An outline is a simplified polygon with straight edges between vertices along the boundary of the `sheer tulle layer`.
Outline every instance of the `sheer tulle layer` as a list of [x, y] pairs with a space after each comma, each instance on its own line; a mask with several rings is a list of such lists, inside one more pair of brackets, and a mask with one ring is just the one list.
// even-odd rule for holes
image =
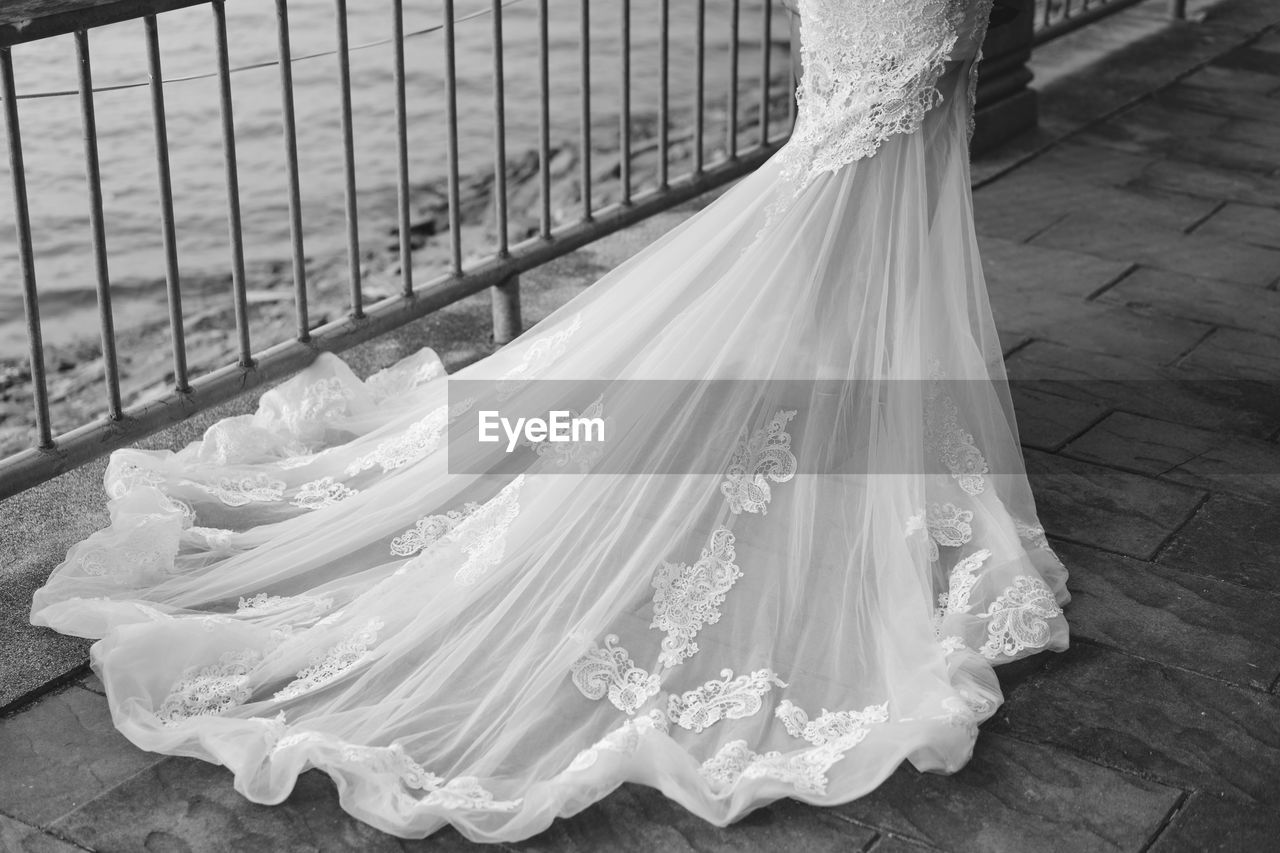
[[[421, 837], [449, 822], [473, 840], [523, 839], [629, 781], [652, 785], [708, 820], [724, 824], [780, 796], [830, 804], [864, 795], [906, 758], [922, 769], [954, 771], [968, 759], [978, 726], [1002, 699], [991, 666], [1066, 643], [1064, 570], [1045, 543], [1025, 477], [973, 234], [964, 139], [965, 109], [934, 109], [919, 132], [890, 138], [875, 156], [821, 176], [779, 209], [786, 187], [772, 162], [508, 347], [457, 376], [493, 380], [504, 397], [537, 407], [547, 379], [680, 379], [785, 379], [840, 378], [887, 380], [884, 392], [770, 396], [776, 382], [738, 383], [711, 418], [644, 410], [643, 402], [603, 392], [602, 413], [623, 420], [636, 462], [692, 451], [720, 475], [593, 475], [590, 446], [548, 453], [525, 447], [485, 475], [449, 473], [443, 439], [453, 410], [439, 360], [425, 351], [363, 382], [330, 355], [264, 397], [257, 415], [223, 421], [182, 452], [118, 451], [107, 472], [112, 525], [74, 548], [34, 600], [33, 622], [99, 640], [91, 653], [119, 728], [142, 748], [217, 761], [234, 771], [236, 788], [256, 802], [280, 802], [306, 767], [332, 775], [348, 812], [393, 834]], [[818, 475], [796, 462], [824, 453], [834, 459]], [[964, 103], [959, 72], [945, 79], [948, 101]]]

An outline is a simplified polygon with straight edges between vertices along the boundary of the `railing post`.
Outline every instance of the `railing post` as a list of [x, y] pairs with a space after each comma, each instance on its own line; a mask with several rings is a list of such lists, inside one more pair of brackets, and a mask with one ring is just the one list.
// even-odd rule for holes
[[976, 99], [975, 131], [971, 144], [972, 153], [977, 155], [1035, 127], [1038, 122], [1038, 106], [1036, 92], [1028, 86], [1033, 76], [1027, 64], [1031, 56], [1035, 7], [1035, 0], [1008, 0], [1000, 5], [1015, 12], [1004, 20], [992, 23], [985, 38]]
[[1169, 0], [1169, 9], [1170, 17], [1177, 20], [1182, 20], [1186, 18], [1186, 0]]
[[501, 283], [490, 288], [493, 324], [493, 340], [495, 344], [503, 345], [509, 343], [521, 334], [522, 328], [519, 285], [519, 274], [511, 276]]

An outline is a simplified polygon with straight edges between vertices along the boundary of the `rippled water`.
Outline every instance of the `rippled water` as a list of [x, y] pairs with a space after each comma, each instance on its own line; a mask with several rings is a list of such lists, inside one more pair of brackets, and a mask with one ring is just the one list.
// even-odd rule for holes
[[[21, 100], [20, 107], [41, 301], [48, 338], [71, 333], [58, 319], [92, 303], [93, 273], [78, 98], [64, 96]], [[308, 255], [332, 252], [343, 247], [342, 168], [336, 57], [296, 58], [332, 49], [336, 41], [332, 0], [292, 0], [290, 7], [296, 104]], [[112, 280], [123, 285], [162, 277], [157, 183], [149, 91], [145, 86], [98, 94], [97, 119]], [[229, 247], [216, 80], [171, 82], [165, 90], [181, 266], [186, 274], [226, 271]], [[251, 261], [288, 258], [288, 228], [278, 69], [273, 66], [232, 75], [246, 253]], [[370, 247], [382, 246], [394, 217], [395, 147], [390, 45], [354, 50], [351, 61], [362, 240]], [[411, 177], [414, 183], [436, 182], [444, 173], [443, 37], [437, 32], [406, 40]], [[493, 159], [491, 18], [485, 15], [456, 25], [462, 171], [488, 169]], [[511, 157], [537, 146], [536, 3], [519, 0], [504, 8], [508, 150]], [[578, 2], [550, 0], [552, 140], [577, 138], [580, 107]], [[591, 2], [591, 103], [595, 136], [616, 146], [619, 54], [618, 2]], [[216, 70], [211, 9], [201, 6], [159, 16], [165, 79], [211, 73]], [[141, 21], [90, 31], [95, 87], [147, 80], [147, 66]], [[19, 96], [76, 89], [74, 43], [68, 36], [13, 48]], [[232, 67], [273, 60], [276, 51], [274, 3], [242, 0], [227, 4]], [[634, 2], [632, 28], [633, 108], [637, 116], [653, 112], [657, 103], [658, 3]], [[675, 122], [686, 120], [692, 109], [695, 4], [690, 0], [671, 3], [671, 82]], [[6, 160], [0, 188], [0, 332], [9, 344], [21, 332], [11, 193]], [[728, 87], [729, 1], [707, 0], [707, 108], [723, 103]], [[756, 91], [762, 23], [761, 0], [741, 3], [741, 84], [744, 100]], [[391, 33], [390, 0], [360, 0], [350, 3], [350, 43], [355, 46], [385, 38]], [[442, 19], [439, 1], [405, 3], [407, 32], [435, 25]], [[459, 17], [490, 7], [487, 2], [459, 0], [454, 14]], [[776, 9], [774, 39], [786, 36], [786, 18]]]

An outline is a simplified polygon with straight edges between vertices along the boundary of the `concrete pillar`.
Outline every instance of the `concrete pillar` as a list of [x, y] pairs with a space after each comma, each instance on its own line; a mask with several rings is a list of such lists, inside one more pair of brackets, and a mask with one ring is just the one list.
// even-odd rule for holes
[[1035, 127], [1038, 119], [1037, 93], [1028, 86], [1033, 76], [1027, 64], [1031, 56], [1035, 0], [1000, 0], [994, 13], [983, 47], [984, 58], [980, 66], [975, 131], [971, 146], [972, 153], [977, 155]]

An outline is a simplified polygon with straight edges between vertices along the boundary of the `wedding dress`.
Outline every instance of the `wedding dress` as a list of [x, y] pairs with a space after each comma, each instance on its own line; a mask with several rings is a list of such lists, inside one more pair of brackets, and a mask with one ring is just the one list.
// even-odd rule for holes
[[[967, 156], [972, 75], [991, 0], [800, 0], [803, 71], [795, 136], [769, 163], [506, 348], [446, 379], [438, 358], [425, 350], [362, 381], [329, 354], [263, 397], [255, 415], [223, 419], [182, 451], [116, 451], [105, 476], [112, 523], [74, 548], [34, 599], [32, 622], [88, 638], [118, 728], [141, 748], [225, 764], [243, 796], [278, 804], [308, 767], [330, 775], [347, 812], [392, 834], [420, 838], [449, 823], [473, 840], [524, 839], [630, 781], [655, 787], [704, 819], [723, 825], [779, 797], [833, 805], [867, 794], [905, 759], [921, 770], [955, 772], [970, 756], [978, 728], [1002, 699], [993, 666], [1067, 643], [1065, 572], [1045, 541], [1028, 487], [974, 237]], [[617, 442], [528, 443], [481, 458], [450, 458], [448, 437], [487, 404], [545, 411], [585, 387], [573, 410], [603, 416]]]

